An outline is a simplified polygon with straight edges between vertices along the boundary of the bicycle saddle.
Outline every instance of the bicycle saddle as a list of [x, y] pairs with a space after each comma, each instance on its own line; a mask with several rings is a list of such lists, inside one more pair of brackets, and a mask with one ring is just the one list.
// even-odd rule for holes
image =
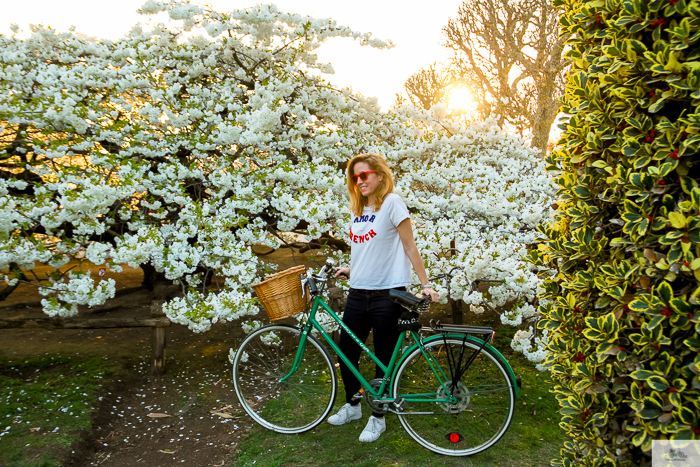
[[403, 291], [394, 289], [389, 290], [389, 298], [395, 302], [396, 302], [409, 307], [413, 307], [417, 305], [423, 301], [427, 297], [419, 294], [414, 294], [407, 291]]

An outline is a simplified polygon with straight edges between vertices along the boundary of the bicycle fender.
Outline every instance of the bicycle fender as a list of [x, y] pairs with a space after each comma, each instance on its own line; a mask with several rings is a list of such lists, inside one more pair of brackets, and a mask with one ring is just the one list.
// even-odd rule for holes
[[[516, 376], [509, 363], [501, 353], [488, 342], [483, 346], [500, 360], [507, 370], [515, 390], [515, 394], [516, 398], [519, 398], [519, 388]], [[462, 334], [448, 334], [444, 337], [463, 339], [470, 341], [480, 346], [482, 345], [483, 341], [474, 337]], [[395, 372], [414, 349], [418, 349], [418, 344], [413, 344], [404, 352], [402, 357], [397, 363], [393, 374], [392, 375], [392, 380], [396, 377]], [[431, 336], [422, 340], [423, 343], [429, 343], [438, 340], [442, 341], [444, 335], [440, 334]]]

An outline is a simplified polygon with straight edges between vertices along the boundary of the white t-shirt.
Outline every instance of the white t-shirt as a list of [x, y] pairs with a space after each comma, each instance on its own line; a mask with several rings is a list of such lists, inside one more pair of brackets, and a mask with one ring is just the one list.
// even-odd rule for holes
[[390, 193], [386, 197], [379, 211], [374, 212], [373, 208], [365, 207], [361, 217], [353, 216], [350, 233], [351, 253], [351, 261], [350, 288], [373, 290], [386, 289], [410, 285], [411, 262], [402, 244], [397, 228], [399, 224], [410, 216], [406, 206], [402, 199], [396, 194]]

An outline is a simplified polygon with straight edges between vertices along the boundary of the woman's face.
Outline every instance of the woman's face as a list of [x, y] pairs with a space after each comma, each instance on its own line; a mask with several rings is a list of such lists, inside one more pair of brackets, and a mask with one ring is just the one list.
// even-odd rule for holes
[[[374, 172], [367, 174], [366, 180], [357, 179], [357, 186], [361, 194], [369, 199], [372, 204], [374, 201], [374, 194], [384, 177]], [[372, 170], [370, 166], [365, 162], [359, 162], [354, 165], [353, 170], [353, 175], [359, 175], [363, 172], [367, 172]]]

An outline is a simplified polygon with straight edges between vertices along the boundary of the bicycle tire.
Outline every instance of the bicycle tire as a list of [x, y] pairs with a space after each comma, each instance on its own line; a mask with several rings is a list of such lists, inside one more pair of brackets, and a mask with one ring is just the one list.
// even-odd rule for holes
[[[451, 456], [467, 456], [476, 454], [490, 448], [505, 434], [512, 420], [515, 406], [515, 390], [507, 368], [498, 357], [485, 348], [479, 351], [480, 344], [458, 337], [447, 337], [446, 341], [439, 337], [423, 345], [424, 351], [432, 356], [449, 381], [449, 390], [452, 386], [452, 368], [449, 364], [447, 350], [451, 351], [455, 361], [459, 360], [461, 346], [466, 345], [462, 361], [478, 352], [468, 369], [457, 383], [457, 404], [433, 401], [419, 402], [407, 400], [406, 414], [398, 414], [399, 421], [410, 436], [423, 447], [439, 454]], [[441, 386], [420, 348], [416, 348], [400, 362], [393, 384], [393, 396], [406, 398], [412, 394], [433, 394], [444, 399], [446, 391]], [[427, 412], [431, 415], [408, 414], [408, 412]]]
[[292, 368], [299, 344], [301, 329], [291, 326], [271, 324], [258, 329], [246, 337], [235, 354], [233, 361], [233, 380], [235, 391], [243, 409], [259, 424], [266, 428], [280, 433], [291, 434], [301, 433], [313, 429], [326, 418], [334, 405], [337, 394], [337, 375], [329, 352], [316, 337], [308, 335], [302, 363], [295, 373], [284, 382], [280, 384], [281, 379], [288, 375]]

